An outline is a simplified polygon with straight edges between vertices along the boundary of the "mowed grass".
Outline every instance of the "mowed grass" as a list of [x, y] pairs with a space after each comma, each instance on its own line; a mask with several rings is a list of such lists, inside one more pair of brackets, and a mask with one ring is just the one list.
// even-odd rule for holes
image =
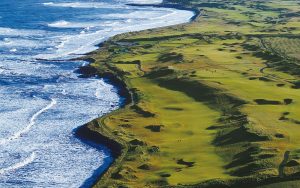
[[[211, 130], [207, 130], [208, 127], [216, 124], [216, 121], [220, 114], [210, 109], [206, 105], [196, 102], [196, 101], [180, 92], [166, 89], [158, 86], [144, 79], [141, 79], [131, 82], [140, 89], [141, 93], [145, 93], [148, 100], [148, 108], [157, 115], [156, 123], [158, 123], [164, 126], [161, 133], [151, 133], [144, 137], [154, 139], [153, 144], [157, 144], [157, 139], [160, 140], [158, 146], [163, 152], [163, 156], [159, 157], [160, 172], [167, 172], [171, 175], [168, 179], [169, 183], [175, 185], [179, 183], [189, 184], [196, 183], [195, 179], [200, 179], [204, 180], [211, 179], [217, 176], [224, 178], [229, 177], [225, 173], [223, 167], [225, 164], [221, 157], [216, 154], [215, 149], [212, 145], [213, 140], [216, 132]], [[191, 167], [184, 167], [175, 163], [180, 159], [196, 163]], [[171, 156], [174, 160], [169, 160]]]
[[[111, 167], [112, 173], [108, 179], [99, 181], [95, 187], [158, 187], [184, 185], [196, 185], [200, 187], [215, 187], [219, 185], [237, 185], [245, 180], [244, 185], [249, 181], [259, 184], [269, 178], [283, 178], [292, 175], [297, 177], [300, 171], [300, 103], [298, 63], [295, 59], [300, 49], [297, 35], [300, 30], [294, 22], [298, 19], [294, 1], [289, 2], [276, 0], [265, 2], [248, 1], [244, 2], [234, 0], [230, 3], [193, 0], [189, 6], [204, 9], [201, 16], [192, 23], [120, 35], [105, 43], [99, 53], [90, 56], [96, 60], [93, 64], [101, 73], [109, 72], [125, 82], [132, 95], [133, 102], [122, 109], [99, 120], [100, 124], [109, 128], [115, 137], [124, 140], [127, 149], [121, 161]], [[296, 181], [279, 183], [263, 187], [295, 186], [300, 184]], [[212, 184], [200, 184], [209, 180]]]
[[[134, 169], [135, 178], [131, 179], [131, 183], [138, 187], [142, 187], [147, 182], [153, 182], [165, 179], [170, 185], [176, 185], [180, 183], [189, 184], [197, 183], [200, 180], [206, 180], [215, 178], [216, 176], [225, 179], [229, 177], [224, 168], [225, 163], [221, 157], [217, 155], [215, 148], [212, 144], [216, 131], [206, 129], [210, 126], [215, 125], [220, 114], [213, 110], [178, 91], [174, 91], [163, 88], [154, 83], [150, 80], [143, 78], [135, 78], [131, 80], [131, 84], [138, 88], [143, 94], [143, 102], [139, 104], [145, 109], [155, 114], [155, 117], [148, 118], [142, 117], [136, 113], [128, 111], [106, 119], [105, 123], [112, 129], [116, 129], [125, 124], [131, 127], [123, 127], [119, 134], [122, 135], [132, 135], [125, 139], [129, 141], [134, 138], [147, 143], [147, 146], [142, 146], [136, 151], [145, 149], [149, 146], [157, 146], [160, 151], [159, 155], [143, 153], [142, 155], [134, 157], [132, 162], [127, 162], [126, 168]], [[145, 128], [150, 125], [161, 126], [161, 130], [157, 133]], [[147, 170], [137, 168], [145, 163], [150, 168]], [[193, 163], [190, 165], [178, 164], [178, 160]]]

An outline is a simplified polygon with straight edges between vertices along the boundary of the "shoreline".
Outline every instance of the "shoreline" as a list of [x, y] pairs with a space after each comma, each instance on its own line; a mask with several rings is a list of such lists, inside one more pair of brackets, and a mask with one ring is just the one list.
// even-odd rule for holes
[[[164, 8], [170, 8], [179, 10], [183, 10], [190, 11], [194, 13], [194, 16], [191, 17], [189, 22], [183, 23], [184, 24], [188, 23], [193, 21], [200, 15], [201, 11], [197, 9], [186, 7], [179, 4], [171, 4], [163, 2], [159, 4], [139, 4], [133, 3], [125, 4], [131, 6], [143, 7], [147, 7], [151, 6], [149, 7]], [[182, 24], [177, 24], [180, 25]], [[167, 25], [166, 27], [168, 27]]]
[[[83, 77], [99, 76], [101, 78], [107, 79], [107, 82], [113, 85], [117, 90], [118, 95], [125, 99], [123, 103], [119, 107], [119, 108], [109, 113], [95, 119], [75, 129], [74, 132], [75, 137], [81, 140], [87, 140], [94, 144], [99, 144], [103, 145], [108, 148], [112, 155], [112, 160], [111, 164], [108, 164], [105, 169], [101, 169], [101, 173], [97, 172], [99, 168], [94, 171], [94, 175], [86, 180], [87, 181], [95, 176], [98, 176], [93, 184], [94, 185], [101, 180], [105, 186], [105, 181], [103, 177], [111, 175], [114, 171], [114, 167], [117, 168], [119, 163], [122, 161], [128, 150], [126, 142], [115, 136], [110, 132], [108, 128], [103, 121], [107, 117], [127, 107], [133, 106], [135, 103], [134, 95], [135, 96], [134, 91], [129, 89], [127, 84], [125, 80], [114, 74], [110, 72], [100, 72], [90, 65], [94, 62], [94, 59], [89, 57], [91, 55], [96, 53], [100, 50], [104, 43], [117, 36], [130, 33], [132, 32], [127, 32], [125, 33], [119, 34], [108, 38], [108, 39], [96, 45], [99, 48], [91, 52], [87, 53], [82, 57], [76, 58], [71, 60], [82, 60], [88, 62], [88, 64], [84, 66], [80, 67], [76, 71]], [[136, 32], [140, 32], [153, 29], [170, 27], [175, 26], [192, 23], [197, 18], [201, 15], [201, 11], [195, 8], [190, 8], [177, 4], [165, 4], [163, 0], [163, 2], [159, 4], [126, 4], [132, 6], [148, 7], [167, 8], [171, 8], [179, 10], [184, 10], [191, 11], [195, 14], [189, 20], [188, 22], [183, 23], [174, 25], [158, 27], [139, 31], [133, 31]], [[101, 131], [99, 133], [99, 129], [96, 132], [91, 126], [95, 126], [100, 129]], [[81, 187], [86, 187], [84, 183]], [[100, 122], [95, 120], [100, 119]]]

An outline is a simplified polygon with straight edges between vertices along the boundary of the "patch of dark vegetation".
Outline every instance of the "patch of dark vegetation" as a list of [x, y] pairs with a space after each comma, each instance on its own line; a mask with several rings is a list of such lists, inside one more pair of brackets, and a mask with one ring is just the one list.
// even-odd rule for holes
[[268, 79], [270, 78], [264, 77], [259, 77], [259, 80], [262, 81], [269, 82], [273, 80]]
[[183, 108], [173, 107], [165, 107], [165, 109], [170, 110], [179, 111], [183, 111], [184, 109]]
[[250, 155], [255, 154], [257, 154], [261, 152], [263, 150], [257, 145], [253, 146], [252, 146], [248, 148], [244, 151], [236, 155], [236, 157], [240, 157], [241, 155], [248, 154], [252, 154]]
[[293, 159], [291, 160], [285, 164], [286, 167], [290, 167], [299, 166], [300, 164], [297, 160]]
[[127, 161], [136, 161], [136, 157], [128, 155], [127, 155], [125, 159]]
[[136, 146], [141, 146], [146, 145], [144, 142], [137, 139], [132, 139], [134, 140], [129, 141], [130, 144]]
[[251, 163], [257, 161], [261, 159], [266, 159], [271, 158], [276, 156], [275, 154], [271, 153], [263, 153], [267, 151], [264, 151], [258, 147], [251, 147], [247, 149], [247, 150], [240, 153], [236, 155], [235, 156], [233, 161], [224, 167], [228, 169], [231, 168], [235, 168], [235, 167], [247, 165], [249, 163]]
[[240, 56], [236, 56], [236, 59], [242, 59], [242, 57]]
[[134, 174], [134, 172], [137, 172], [131, 168], [132, 167], [127, 166], [126, 167], [117, 169], [117, 171], [113, 173], [112, 172], [112, 177], [113, 175], [114, 179], [132, 179], [132, 180], [137, 178]]
[[130, 124], [120, 124], [119, 127], [126, 128], [131, 128], [133, 126]]
[[171, 62], [169, 61], [178, 62], [182, 62], [183, 60], [183, 56], [184, 55], [180, 54], [174, 52], [169, 53], [163, 54], [158, 57], [158, 61], [163, 62]]
[[188, 167], [190, 167], [194, 166], [195, 162], [189, 162], [182, 160], [184, 159], [179, 159], [178, 161], [177, 159], [177, 164], [184, 165]]
[[284, 134], [280, 133], [276, 133], [275, 136], [275, 137], [280, 138], [284, 138], [285, 137]]
[[117, 64], [133, 64], [140, 65], [141, 63], [141, 61], [139, 60], [134, 60], [132, 61], [118, 61], [114, 63]]
[[278, 87], [282, 87], [286, 85], [284, 84], [280, 83], [275, 85]]
[[290, 120], [284, 116], [282, 116], [278, 119], [280, 120], [283, 121]]
[[235, 155], [234, 158], [235, 159], [241, 158], [246, 155], [257, 155], [263, 151], [264, 150], [257, 145], [253, 145], [249, 147], [245, 150]]
[[163, 179], [154, 180], [149, 183], [153, 184], [154, 186], [161, 187], [165, 187], [169, 185], [167, 181], [168, 180], [161, 178]]
[[172, 175], [168, 173], [161, 173], [160, 176], [163, 177], [170, 177]]
[[291, 12], [281, 13], [279, 16], [279, 18], [289, 18], [296, 17], [300, 17], [300, 11], [296, 12]]
[[145, 49], [148, 49], [153, 47], [154, 46], [150, 44], [146, 44], [142, 47]]
[[[233, 107], [232, 111], [227, 112], [229, 113], [224, 113], [221, 117], [220, 119], [219, 117], [219, 122], [223, 124], [229, 131], [225, 131], [224, 133], [229, 133], [233, 128], [237, 128], [236, 129], [246, 125], [249, 124], [247, 117], [247, 115], [240, 113], [242, 112], [236, 111], [239, 109], [234, 109]], [[221, 135], [223, 135], [222, 133]]]
[[284, 121], [290, 120], [288, 119], [290, 118], [285, 117], [291, 113], [287, 112], [283, 112], [281, 118], [280, 116], [279, 120]]
[[155, 115], [155, 114], [150, 112], [143, 109], [137, 105], [132, 105], [130, 108], [134, 110], [136, 113], [140, 114], [145, 117], [154, 117]]
[[130, 188], [128, 186], [124, 185], [118, 185], [118, 188]]
[[148, 164], [144, 164], [140, 166], [139, 165], [138, 169], [146, 170], [150, 170], [151, 169], [149, 165]]
[[228, 21], [225, 23], [230, 24], [240, 26], [242, 22], [238, 21], [230, 20], [232, 21]]
[[240, 177], [253, 175], [254, 174], [258, 171], [262, 169], [275, 169], [273, 165], [270, 163], [258, 163], [254, 161], [255, 162], [247, 163], [247, 165], [241, 167], [237, 169], [236, 169], [229, 174]]
[[233, 144], [243, 142], [254, 142], [271, 140], [270, 136], [269, 135], [265, 135], [261, 133], [254, 132], [249, 128], [246, 126], [242, 126], [238, 128], [236, 128], [223, 130], [222, 132], [218, 133], [218, 134], [214, 141], [214, 144], [219, 146]]
[[256, 3], [258, 4], [252, 4], [248, 7], [253, 8], [259, 10], [266, 11], [282, 12], [280, 11], [284, 12], [288, 12], [289, 11], [285, 8], [275, 8], [268, 6], [265, 5], [260, 3]]
[[183, 133], [184, 133], [191, 136], [192, 135], [194, 135], [194, 132], [192, 131], [183, 131]]
[[154, 69], [150, 72], [145, 75], [147, 77], [152, 79], [157, 78], [164, 76], [167, 76], [173, 74], [175, 71], [172, 69], [168, 67], [164, 67], [160, 68], [156, 68]]
[[[300, 76], [300, 68], [299, 64], [294, 62], [291, 60], [282, 60], [284, 61], [277, 62], [273, 62], [273, 65], [270, 67], [273, 67], [278, 70], [288, 73], [291, 73], [289, 74]], [[272, 64], [270, 63], [269, 63], [267, 64]]]
[[282, 103], [279, 101], [272, 100], [260, 99], [255, 99], [254, 102], [255, 102], [259, 105], [279, 105]]
[[249, 77], [249, 80], [256, 80], [259, 79], [257, 80], [268, 82], [272, 81], [272, 80], [266, 77]]
[[163, 125], [147, 125], [149, 126], [145, 126], [145, 128], [151, 130], [153, 132], [160, 132], [161, 131], [161, 127], [163, 127]]
[[123, 46], [125, 47], [110, 46], [108, 49], [109, 52], [117, 54], [124, 53], [129, 53], [130, 52], [130, 48]]
[[300, 124], [300, 121], [299, 120], [291, 119], [292, 122], [296, 124]]
[[[136, 150], [138, 145], [129, 145], [128, 150], [129, 154], [130, 152], [134, 153]], [[132, 159], [136, 160], [135, 159], [134, 156]]]
[[258, 46], [246, 43], [243, 43], [242, 46], [244, 49], [249, 51], [256, 52], [260, 50], [260, 46], [259, 48]]
[[300, 80], [296, 81], [294, 81], [293, 84], [292, 88], [295, 89], [300, 89]]
[[125, 122], [129, 122], [129, 120], [127, 119], [120, 118], [120, 121]]
[[147, 151], [151, 154], [160, 152], [159, 151], [159, 147], [157, 146], [150, 146], [152, 147], [148, 148], [148, 150]]
[[111, 174], [111, 178], [116, 179], [121, 179], [124, 177], [118, 172], [113, 173]]
[[213, 130], [226, 128], [228, 126], [220, 125], [211, 125], [213, 126], [209, 126], [209, 127], [205, 129], [209, 130]]
[[285, 100], [284, 98], [284, 104], [287, 105], [291, 104], [293, 101], [293, 99], [286, 98]]

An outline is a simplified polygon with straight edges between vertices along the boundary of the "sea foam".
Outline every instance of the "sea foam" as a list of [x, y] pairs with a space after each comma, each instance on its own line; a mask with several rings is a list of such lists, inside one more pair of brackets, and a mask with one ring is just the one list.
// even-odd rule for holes
[[26, 158], [22, 161], [17, 163], [5, 168], [0, 169], [0, 175], [3, 174], [7, 173], [11, 171], [13, 171], [23, 167], [33, 162], [36, 157], [36, 153], [34, 152], [32, 152], [30, 156]]
[[43, 3], [44, 6], [60, 7], [77, 8], [118, 8], [124, 7], [124, 5], [120, 4], [114, 4], [114, 5], [106, 3], [94, 2], [75, 2], [61, 3], [57, 3], [49, 2], [47, 3]]
[[6, 143], [14, 140], [19, 138], [24, 134], [30, 131], [30, 130], [35, 123], [39, 115], [40, 115], [54, 106], [57, 102], [55, 99], [51, 99], [51, 103], [34, 114], [33, 115], [30, 119], [30, 121], [28, 125], [23, 129], [15, 133], [11, 136], [5, 139], [0, 140], [0, 145], [6, 144]]

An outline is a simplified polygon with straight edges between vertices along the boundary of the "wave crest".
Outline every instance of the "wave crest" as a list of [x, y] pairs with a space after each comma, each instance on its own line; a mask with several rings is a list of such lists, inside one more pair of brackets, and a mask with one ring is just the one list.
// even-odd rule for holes
[[32, 152], [30, 156], [26, 158], [22, 161], [18, 163], [14, 164], [11, 166], [4, 168], [0, 169], [0, 174], [4, 174], [10, 171], [12, 171], [23, 167], [31, 163], [35, 160], [36, 156], [35, 152]]
[[23, 129], [18, 132], [17, 132], [11, 136], [5, 139], [3, 139], [0, 141], [0, 145], [4, 144], [11, 141], [19, 138], [24, 134], [30, 131], [30, 130], [35, 123], [35, 121], [38, 117], [40, 115], [54, 106], [57, 102], [55, 99], [51, 99], [51, 103], [49, 104], [48, 105], [37, 112], [30, 118], [30, 123]]

